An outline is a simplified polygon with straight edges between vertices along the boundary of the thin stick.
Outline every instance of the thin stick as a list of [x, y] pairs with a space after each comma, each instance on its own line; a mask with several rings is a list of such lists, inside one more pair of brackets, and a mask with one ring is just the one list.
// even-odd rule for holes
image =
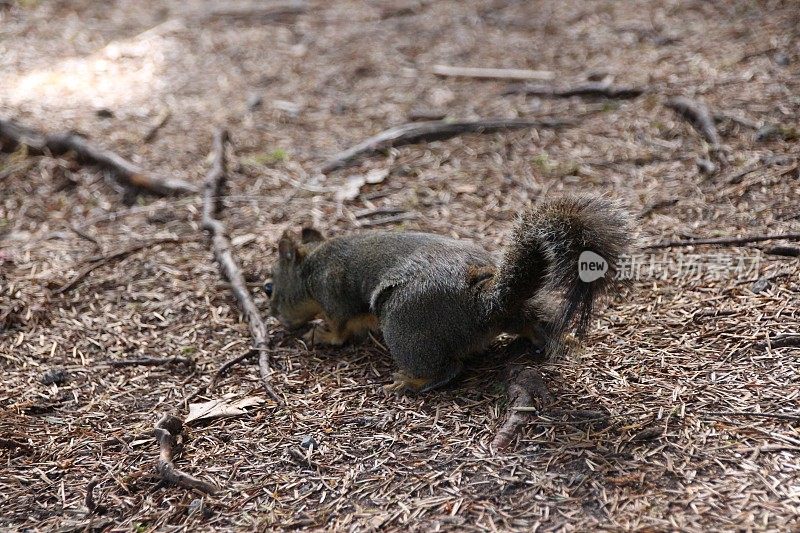
[[722, 112], [715, 112], [713, 115], [715, 122], [731, 121], [732, 122], [751, 129], [757, 130], [761, 128], [761, 124], [733, 114]]
[[800, 413], [785, 413], [763, 412], [733, 411], [711, 411], [703, 413], [704, 415], [717, 416], [730, 416], [737, 417], [760, 418], [782, 419], [785, 420], [800, 421]]
[[272, 2], [266, 3], [258, 1], [256, 2], [232, 3], [227, 2], [220, 4], [224, 7], [214, 9], [207, 13], [204, 13], [206, 19], [224, 18], [237, 19], [245, 19], [251, 21], [265, 22], [275, 20], [282, 20], [285, 18], [302, 14], [306, 12], [308, 6], [305, 1]]
[[112, 171], [118, 181], [125, 185], [159, 195], [195, 193], [199, 191], [195, 185], [182, 180], [151, 175], [133, 163], [115, 153], [92, 144], [85, 138], [72, 133], [42, 134], [9, 120], [0, 119], [0, 143], [4, 150], [14, 149], [21, 145], [26, 146], [30, 155], [42, 155], [47, 154], [62, 155], [72, 151], [78, 160], [90, 164]]
[[195, 360], [185, 357], [157, 358], [133, 358], [118, 360], [108, 360], [103, 363], [113, 367], [144, 366], [156, 366], [174, 364], [180, 364], [191, 367], [195, 365]]
[[549, 403], [549, 393], [538, 372], [532, 369], [525, 369], [512, 376], [508, 388], [509, 409], [506, 420], [499, 429], [489, 448], [495, 452], [501, 452], [507, 449], [519, 428], [531, 417], [530, 413], [518, 410], [522, 407], [531, 407], [534, 397], [538, 398], [543, 405]]
[[253, 300], [241, 271], [232, 253], [232, 247], [224, 224], [215, 217], [222, 209], [221, 200], [227, 179], [225, 152], [225, 146], [228, 140], [227, 130], [220, 129], [215, 132], [213, 143], [213, 164], [205, 179], [202, 216], [202, 228], [210, 234], [214, 256], [219, 266], [222, 275], [229, 283], [249, 328], [253, 341], [253, 349], [259, 353], [259, 372], [265, 392], [278, 403], [283, 403], [272, 386], [269, 352], [269, 335], [268, 330]]
[[179, 438], [182, 439], [183, 423], [177, 417], [170, 415], [164, 415], [155, 425], [153, 433], [160, 447], [160, 454], [156, 469], [163, 480], [169, 483], [182, 487], [203, 492], [207, 494], [215, 494], [219, 489], [215, 485], [198, 479], [177, 469], [173, 463], [175, 450], [180, 445]]
[[246, 352], [227, 361], [218, 369], [207, 386], [205, 387], [205, 391], [212, 392], [216, 386], [218, 380], [234, 366], [254, 356], [258, 353], [254, 348]]
[[460, 77], [495, 80], [552, 80], [556, 75], [551, 71], [520, 69], [484, 68], [451, 66], [445, 65], [434, 65], [431, 70], [435, 75], [445, 77]]
[[[800, 346], [800, 334], [795, 334], [789, 333], [787, 334], [780, 334], [769, 338], [769, 347], [773, 348], [796, 347]], [[767, 347], [767, 342], [758, 343], [760, 347], [765, 348]]]
[[96, 477], [91, 479], [87, 485], [85, 494], [84, 503], [88, 510], [90, 514], [94, 513], [98, 506], [94, 499], [93, 495], [93, 491], [95, 487], [99, 484], [99, 480]]
[[142, 138], [143, 142], [148, 143], [152, 141], [156, 136], [160, 129], [164, 127], [171, 117], [171, 111], [166, 107], [159, 115], [151, 126]]
[[717, 148], [720, 146], [720, 139], [715, 126], [714, 120], [707, 106], [701, 102], [692, 100], [684, 97], [676, 97], [666, 101], [665, 106], [671, 109], [690, 122], [692, 125], [712, 147]]
[[800, 240], [800, 233], [787, 233], [785, 234], [776, 234], [756, 236], [715, 238], [703, 239], [695, 239], [683, 241], [670, 241], [662, 243], [658, 243], [644, 246], [643, 249], [658, 249], [676, 247], [682, 247], [698, 245], [735, 245], [781, 239], [792, 240]]
[[371, 227], [386, 224], [417, 219], [419, 217], [414, 213], [398, 213], [398, 214], [381, 217], [377, 217], [356, 223], [358, 227]]
[[768, 254], [773, 255], [777, 255], [791, 257], [800, 257], [800, 247], [792, 246], [773, 246], [763, 251]]
[[487, 134], [504, 131], [533, 128], [555, 128], [573, 125], [575, 122], [552, 119], [533, 120], [521, 119], [489, 119], [473, 121], [425, 121], [408, 123], [388, 129], [363, 141], [351, 148], [341, 152], [322, 165], [320, 171], [324, 173], [352, 165], [357, 159], [397, 146], [448, 139], [460, 135], [472, 133]]
[[67, 282], [52, 292], [56, 295], [62, 294], [72, 289], [84, 278], [90, 273], [96, 269], [113, 261], [126, 257], [131, 254], [146, 248], [160, 244], [184, 242], [183, 240], [175, 237], [166, 237], [136, 244], [125, 249], [116, 251], [104, 256], [94, 256], [90, 258], [91, 263], [86, 266], [79, 271]]
[[767, 157], [756, 163], [748, 165], [727, 178], [727, 184], [735, 184], [740, 183], [745, 176], [760, 169], [768, 168], [772, 166], [790, 164], [794, 162], [792, 158], [781, 155], [779, 156], [775, 156]]
[[636, 98], [645, 93], [647, 89], [643, 87], [636, 87], [614, 86], [606, 82], [590, 82], [569, 87], [557, 88], [539, 85], [521, 84], [510, 85], [504, 90], [503, 95], [520, 94], [534, 96], [565, 98], [576, 96], [587, 97], [600, 97], [614, 99], [629, 99]]
[[82, 228], [76, 226], [71, 222], [67, 224], [68, 228], [81, 238], [90, 242], [95, 245], [97, 249], [101, 248], [99, 241], [94, 237], [89, 234]]

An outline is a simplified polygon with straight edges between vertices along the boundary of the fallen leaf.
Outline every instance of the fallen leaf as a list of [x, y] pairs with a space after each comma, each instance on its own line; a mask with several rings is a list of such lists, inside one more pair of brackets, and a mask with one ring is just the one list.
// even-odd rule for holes
[[233, 247], [240, 247], [250, 243], [256, 240], [257, 236], [254, 234], [247, 234], [241, 235], [231, 238], [231, 243]]
[[383, 182], [389, 174], [389, 168], [384, 169], [374, 169], [363, 175], [350, 175], [345, 183], [336, 193], [336, 199], [340, 201], [347, 200], [354, 200], [360, 193], [361, 187], [367, 184], [375, 184]]
[[247, 413], [244, 408], [262, 404], [265, 400], [258, 397], [246, 397], [235, 401], [231, 398], [225, 398], [217, 400], [212, 400], [208, 402], [189, 404], [189, 413], [185, 421], [187, 424], [194, 421], [222, 417], [239, 416]]

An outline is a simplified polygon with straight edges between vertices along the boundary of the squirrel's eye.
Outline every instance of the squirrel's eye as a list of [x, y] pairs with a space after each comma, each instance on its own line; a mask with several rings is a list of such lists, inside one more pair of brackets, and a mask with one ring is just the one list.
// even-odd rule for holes
[[266, 282], [263, 287], [264, 290], [267, 296], [270, 298], [272, 297], [273, 289], [273, 283], [271, 282]]

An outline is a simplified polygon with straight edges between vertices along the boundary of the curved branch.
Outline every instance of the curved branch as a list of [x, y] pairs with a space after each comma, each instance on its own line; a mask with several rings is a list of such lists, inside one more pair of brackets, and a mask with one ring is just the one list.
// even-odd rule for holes
[[160, 476], [167, 482], [178, 486], [203, 492], [209, 494], [215, 494], [219, 488], [212, 484], [196, 478], [177, 469], [173, 463], [175, 450], [179, 445], [179, 438], [183, 430], [183, 423], [177, 417], [170, 415], [164, 415], [155, 425], [153, 432], [160, 448], [160, 455], [156, 468]]
[[80, 162], [86, 163], [110, 170], [119, 182], [125, 185], [159, 195], [174, 195], [198, 192], [198, 187], [186, 181], [152, 175], [116, 153], [94, 145], [82, 136], [72, 133], [42, 134], [13, 121], [0, 118], [0, 147], [4, 150], [15, 149], [21, 146], [26, 146], [29, 154], [42, 155], [46, 154], [61, 155], [72, 152]]
[[392, 147], [397, 146], [448, 139], [459, 135], [471, 133], [488, 134], [504, 131], [533, 128], [555, 128], [573, 125], [575, 122], [552, 119], [531, 120], [523, 119], [490, 119], [473, 121], [451, 121], [441, 120], [413, 122], [391, 128], [367, 139], [349, 149], [343, 151], [336, 155], [321, 166], [320, 171], [325, 173], [352, 165], [359, 158], [379, 152]]

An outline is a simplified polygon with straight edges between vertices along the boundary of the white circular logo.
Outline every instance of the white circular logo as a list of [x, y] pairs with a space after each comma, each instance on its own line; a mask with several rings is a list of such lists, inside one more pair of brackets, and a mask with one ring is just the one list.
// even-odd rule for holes
[[591, 251], [586, 250], [581, 253], [578, 260], [578, 267], [579, 277], [583, 282], [590, 283], [600, 278], [604, 277], [608, 270], [608, 263], [603, 257]]

